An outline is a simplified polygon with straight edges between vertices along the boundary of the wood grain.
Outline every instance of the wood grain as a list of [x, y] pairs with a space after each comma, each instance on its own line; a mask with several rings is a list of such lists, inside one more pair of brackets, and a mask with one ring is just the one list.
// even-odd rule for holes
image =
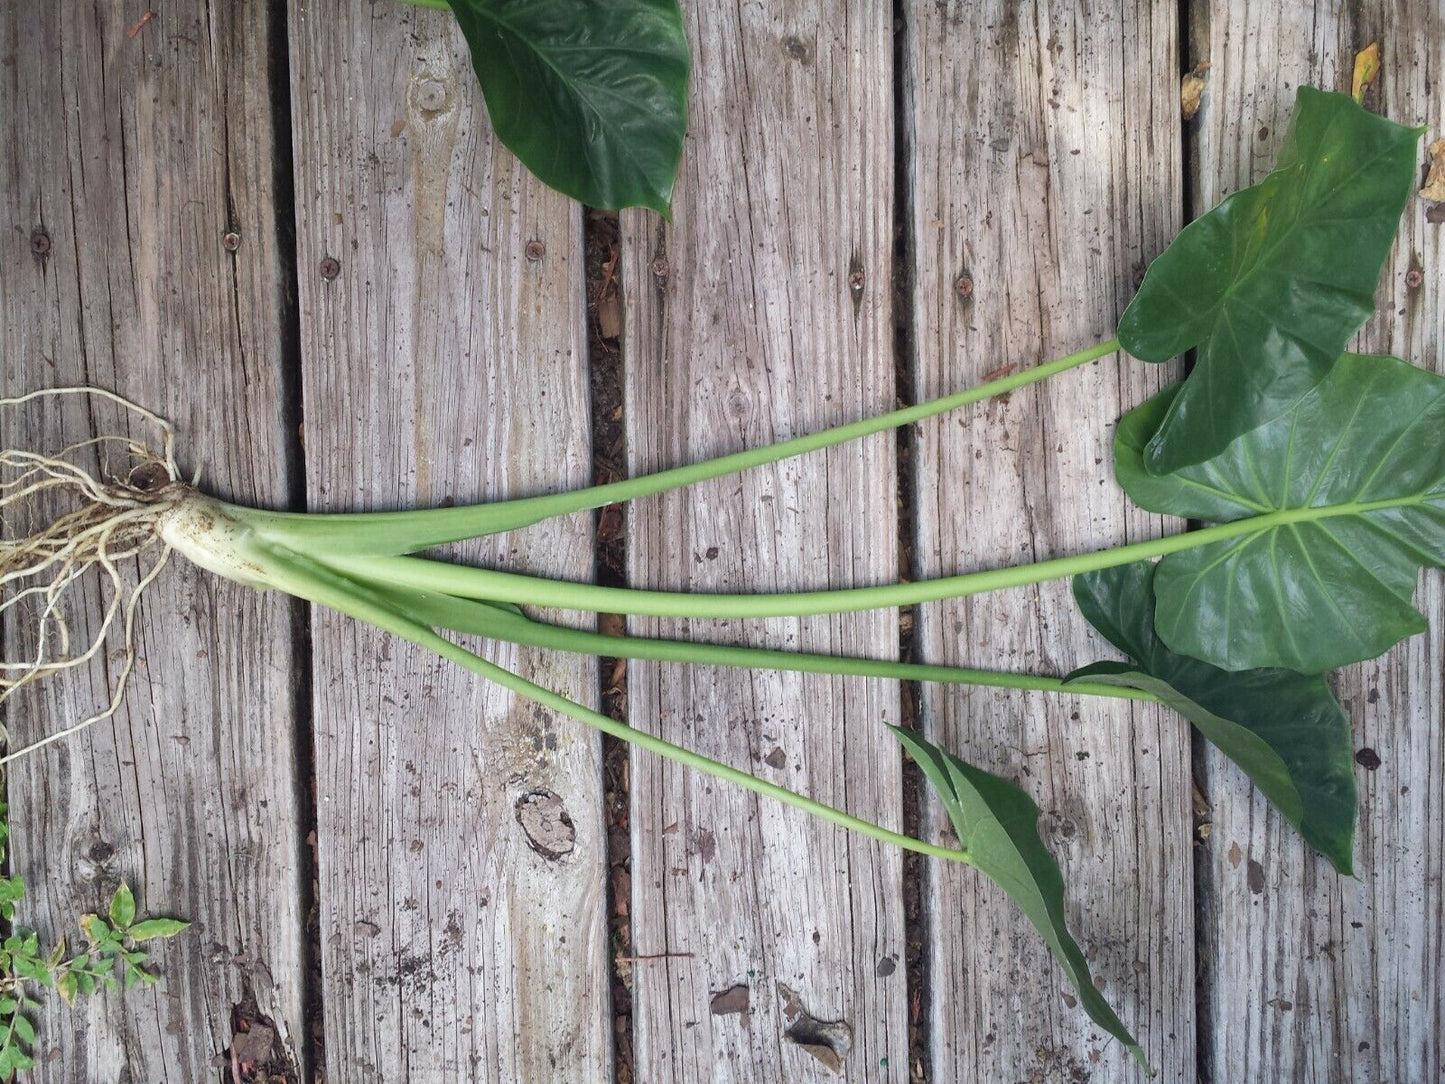
[[[989, 372], [1055, 357], [1109, 337], [1133, 286], [1132, 274], [1159, 251], [1179, 225], [1180, 169], [1174, 3], [920, 3], [906, 5], [905, 115], [908, 123], [916, 393], [921, 399], [982, 381]], [[1096, 976], [1165, 1079], [1188, 1079], [1194, 1063], [1192, 900], [1189, 845], [1189, 733], [1179, 719], [1149, 708], [1041, 695], [924, 688], [921, 723], [931, 738], [966, 759], [1017, 781], [1040, 803], [1040, 831], [1065, 870], [1069, 920]], [[1164, 372], [1116, 357], [918, 428], [916, 574], [934, 576], [1093, 550], [1179, 528], [1128, 508], [1111, 477], [1109, 450], [1114, 419], [1160, 385]], [[932, 866], [927, 887], [932, 1079], [1143, 1079], [1122, 1048], [1089, 1024], [1036, 931], [998, 890], [967, 869]], [[926, 660], [1058, 674], [1110, 653], [1075, 610], [1065, 582], [919, 609], [919, 648]], [[942, 811], [933, 805], [934, 830], [945, 834]]]
[[[164, 8], [131, 38], [138, 8], [66, 0], [0, 9], [0, 214], [0, 384], [5, 392], [89, 382], [127, 395], [176, 421], [185, 465], [203, 467], [206, 488], [232, 498], [284, 505], [289, 471], [282, 402], [283, 284], [275, 195], [269, 6], [263, 2]], [[278, 1028], [280, 1054], [303, 1072], [301, 800], [295, 760], [293, 607], [174, 562], [148, 595], [139, 619], [141, 666], [120, 716], [13, 766], [9, 779], [15, 866], [30, 888], [17, 918], [51, 938], [79, 939], [76, 917], [101, 908], [122, 877], [139, 887], [142, 909], [188, 917], [194, 926], [155, 954], [165, 982], [155, 990], [93, 998], [71, 1014], [53, 994], [39, 1017], [38, 1067], [26, 1080], [214, 1081], [210, 1059], [230, 1044], [233, 1006], [251, 994]], [[106, 698], [118, 661], [112, 657], [13, 706], [7, 723], [17, 746], [92, 713]], [[104, 406], [75, 402], [5, 416], [3, 443], [51, 450], [101, 431], [153, 438]], [[100, 594], [91, 591], [82, 625], [95, 622]], [[234, 255], [222, 246], [228, 230], [241, 237]]]
[[[626, 406], [630, 470], [636, 473], [772, 441], [888, 408], [895, 392], [891, 337], [892, 124], [890, 19], [886, 4], [690, 5], [689, 34], [694, 50], [691, 127], [671, 225], [641, 212], [623, 216]], [[905, 1080], [907, 1056], [900, 854], [642, 755], [632, 759], [633, 933], [636, 954], [674, 954], [634, 967], [637, 1080], [836, 1080], [832, 1071], [785, 1035], [801, 1008], [820, 1020], [847, 1021], [853, 1037], [842, 1071], [847, 1079]], [[766, 591], [889, 581], [897, 574], [894, 441], [885, 436], [637, 504], [628, 519], [630, 580], [639, 587]], [[633, 663], [629, 683], [631, 723], [896, 828], [901, 818], [899, 751], [883, 725], [898, 720], [898, 690], [888, 683], [759, 674]], [[634, 621], [632, 631], [885, 656], [898, 649], [897, 614], [886, 612], [820, 620], [732, 623]], [[714, 1012], [713, 996], [746, 986], [748, 1012]]]
[[[349, 509], [492, 499], [587, 482], [590, 458], [579, 209], [537, 183], [494, 142], [463, 42], [449, 15], [357, 0], [343, 5], [300, 3], [291, 11], [291, 38], [308, 488], [313, 509]], [[604, 860], [598, 744], [591, 733], [350, 621], [318, 611], [313, 628], [321, 934], [329, 1078], [340, 1081], [601, 1079], [609, 1073], [610, 1047], [603, 904]], [[591, 574], [590, 517], [580, 516], [465, 550], [492, 563], [584, 580]], [[488, 650], [489, 657], [584, 703], [596, 702], [597, 678], [591, 661], [552, 660], [532, 651]], [[519, 820], [518, 802], [537, 793], [556, 795], [575, 829], [575, 845], [556, 859], [533, 849]]]
[[[1439, 1080], [1445, 1069], [1440, 1027], [1445, 1014], [1445, 822], [1440, 799], [1445, 768], [1445, 598], [1439, 572], [1429, 572], [1417, 600], [1431, 628], [1378, 660], [1341, 673], [1338, 689], [1355, 726], [1360, 759], [1378, 768], [1356, 767], [1362, 807], [1354, 880], [1335, 876], [1326, 861], [1308, 850], [1239, 773], [1217, 756], [1205, 755], [1204, 787], [1213, 811], [1214, 830], [1200, 856], [1200, 950], [1204, 1028], [1200, 1073], [1204, 1080], [1254, 1079], [1383, 1082]], [[1382, 48], [1382, 73], [1365, 106], [1402, 123], [1427, 125], [1434, 140], [1445, 127], [1439, 80], [1445, 67], [1445, 14], [1434, 0], [1400, 3], [1316, 3], [1311, 15], [1219, 4], [1195, 12], [1192, 48], [1213, 66], [1197, 135], [1196, 182], [1203, 208], [1263, 177], [1276, 157], [1300, 83], [1349, 93], [1354, 52], [1377, 40]], [[1428, 204], [1412, 199], [1377, 295], [1379, 312], [1359, 338], [1356, 348], [1391, 353], [1441, 372], [1445, 330], [1443, 226], [1425, 221]], [[1418, 286], [1406, 281], [1411, 269], [1421, 272]]]

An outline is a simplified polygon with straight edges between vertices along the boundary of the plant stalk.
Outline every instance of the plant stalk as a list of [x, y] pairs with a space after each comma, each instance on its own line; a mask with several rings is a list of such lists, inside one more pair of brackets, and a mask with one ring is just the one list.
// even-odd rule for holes
[[931, 401], [758, 448], [725, 455], [710, 460], [580, 490], [459, 507], [372, 513], [289, 513], [246, 510], [245, 521], [273, 541], [303, 552], [324, 552], [335, 555], [399, 555], [453, 542], [522, 528], [550, 518], [654, 495], [901, 427], [1032, 384], [1118, 351], [1118, 339], [1112, 339], [1080, 351]]
[[471, 600], [420, 592], [390, 593], [384, 583], [368, 581], [366, 585], [393, 600], [394, 605], [419, 623], [503, 642], [584, 655], [754, 669], [864, 677], [1075, 694], [1156, 703], [1160, 698], [1142, 690], [1086, 681], [1066, 684], [1062, 677], [1002, 672], [970, 668], [654, 638], [610, 635], [538, 621], [514, 609]]
[[573, 610], [647, 616], [728, 619], [812, 616], [918, 604], [1032, 584], [1151, 559], [1241, 537], [1259, 535], [1277, 527], [1418, 504], [1424, 497], [1408, 497], [1379, 501], [1287, 509], [1109, 549], [1033, 563], [908, 583], [778, 594], [701, 594], [599, 586], [459, 565], [410, 556], [355, 556], [327, 551], [323, 563], [354, 579], [386, 582], [401, 587], [478, 600]]
[[960, 849], [938, 846], [885, 828], [619, 722], [534, 683], [459, 646], [393, 608], [382, 595], [330, 573], [324, 566], [297, 555], [275, 554], [267, 564], [267, 581], [273, 586], [305, 600], [325, 606], [368, 623], [433, 652], [525, 698], [659, 756], [801, 810], [820, 819], [887, 844], [945, 860], [969, 863], [968, 855]]

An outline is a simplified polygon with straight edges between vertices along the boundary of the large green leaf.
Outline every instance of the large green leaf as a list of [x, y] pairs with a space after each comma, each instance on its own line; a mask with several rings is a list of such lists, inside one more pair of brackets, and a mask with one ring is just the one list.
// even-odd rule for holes
[[667, 214], [686, 129], [689, 49], [676, 0], [450, 0], [467, 41], [497, 135], [535, 175], [551, 187], [592, 206], [612, 209], [643, 205]]
[[1351, 726], [1323, 677], [1274, 668], [1229, 672], [1169, 650], [1154, 633], [1153, 565], [1145, 562], [1084, 574], [1073, 579], [1074, 596], [1088, 622], [1132, 661], [1098, 663], [1076, 670], [1065, 679], [1120, 685], [1151, 692], [1191, 722], [1211, 742], [1243, 770], [1290, 823], [1342, 873], [1351, 873], [1357, 798], [1352, 765]]
[[1143, 464], [1144, 446], [1168, 411], [1178, 388], [1161, 393], [1122, 419], [1115, 440], [1115, 474], [1133, 501], [1152, 511], [1221, 523], [1257, 518], [1258, 530], [1164, 557], [1155, 576], [1156, 630], [1170, 649], [1233, 671], [1276, 666], [1311, 674], [1376, 656], [1404, 637], [1425, 630], [1425, 619], [1411, 604], [1420, 566], [1445, 565], [1445, 379], [1394, 358], [1346, 354], [1289, 413], [1238, 439], [1217, 457], [1169, 476], [1151, 476]]
[[1153, 263], [1118, 326], [1123, 349], [1143, 361], [1162, 362], [1195, 347], [1195, 368], [1146, 450], [1146, 464], [1152, 473], [1172, 472], [1220, 454], [1235, 438], [1284, 413], [1326, 374], [1351, 335], [1373, 311], [1373, 294], [1417, 173], [1418, 129], [1402, 127], [1366, 111], [1349, 96], [1300, 87], [1292, 124], [1274, 170], [1260, 184], [1236, 193], [1184, 229]]
[[1094, 984], [1084, 954], [1067, 929], [1064, 913], [1064, 886], [1059, 866], [1044, 846], [1037, 830], [1038, 808], [1031, 798], [1014, 784], [976, 768], [939, 749], [914, 732], [896, 727], [890, 727], [923, 771], [947, 811], [969, 863], [998, 884], [1034, 924], [1065, 971], [1090, 1019], [1122, 1042], [1147, 1070], [1147, 1061], [1142, 1050]]

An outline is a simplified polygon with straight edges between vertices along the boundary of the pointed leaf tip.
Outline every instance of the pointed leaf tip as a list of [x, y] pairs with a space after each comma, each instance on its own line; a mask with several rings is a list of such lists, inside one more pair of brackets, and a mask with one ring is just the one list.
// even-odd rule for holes
[[1144, 1052], [1095, 985], [1083, 952], [1067, 929], [1064, 912], [1064, 887], [1061, 869], [1043, 844], [1037, 828], [1038, 806], [1015, 784], [972, 766], [935, 746], [914, 731], [889, 727], [922, 769], [948, 814], [969, 863], [1001, 887], [1039, 931], [1069, 979], [1088, 1017], [1126, 1046], [1131, 1055], [1153, 1076]]

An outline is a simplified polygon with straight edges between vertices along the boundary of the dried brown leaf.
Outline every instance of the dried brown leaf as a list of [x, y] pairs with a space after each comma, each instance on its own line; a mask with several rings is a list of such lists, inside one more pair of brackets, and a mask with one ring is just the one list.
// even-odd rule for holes
[[1211, 67], [1210, 62], [1202, 62], [1182, 77], [1181, 88], [1181, 105], [1182, 115], [1185, 120], [1191, 120], [1196, 116], [1201, 106], [1202, 96], [1207, 85], [1207, 73]]
[[1422, 198], [1437, 202], [1445, 202], [1445, 139], [1433, 141], [1428, 148], [1431, 161], [1425, 184], [1419, 193]]

